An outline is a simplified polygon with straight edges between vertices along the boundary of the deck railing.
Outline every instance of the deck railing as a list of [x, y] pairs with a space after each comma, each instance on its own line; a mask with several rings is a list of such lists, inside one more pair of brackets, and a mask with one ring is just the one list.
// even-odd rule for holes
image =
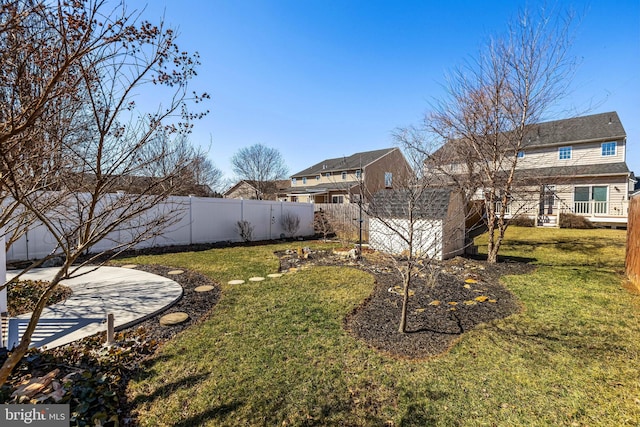
[[[562, 212], [571, 213], [584, 216], [618, 216], [622, 217], [627, 215], [628, 211], [628, 201], [611, 202], [609, 201], [576, 201], [571, 204], [564, 202], [554, 208], [554, 213]], [[528, 203], [520, 201], [512, 201], [507, 206], [505, 212], [508, 215], [517, 215], [521, 214], [528, 215], [537, 215], [539, 208], [538, 204]], [[499, 212], [502, 203], [496, 202], [496, 212]]]

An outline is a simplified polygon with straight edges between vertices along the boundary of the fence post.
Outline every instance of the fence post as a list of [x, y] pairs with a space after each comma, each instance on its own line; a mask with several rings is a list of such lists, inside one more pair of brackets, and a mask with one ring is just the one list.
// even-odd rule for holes
[[113, 345], [115, 341], [114, 336], [114, 314], [110, 313], [107, 316], [107, 332], [106, 345], [109, 346]]
[[192, 205], [193, 195], [189, 195], [189, 242], [191, 246], [193, 243], [193, 210]]

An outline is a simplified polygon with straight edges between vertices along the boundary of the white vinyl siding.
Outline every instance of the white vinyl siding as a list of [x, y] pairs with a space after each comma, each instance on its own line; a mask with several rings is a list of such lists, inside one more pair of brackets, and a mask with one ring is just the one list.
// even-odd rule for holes
[[571, 148], [571, 159], [560, 160], [558, 151], [558, 147], [543, 147], [527, 149], [524, 159], [519, 157], [517, 167], [521, 169], [562, 166], [587, 165], [607, 163], [617, 163], [625, 161], [625, 144], [621, 141], [616, 142], [615, 155], [602, 156], [602, 142], [597, 142], [576, 144], [572, 144]]

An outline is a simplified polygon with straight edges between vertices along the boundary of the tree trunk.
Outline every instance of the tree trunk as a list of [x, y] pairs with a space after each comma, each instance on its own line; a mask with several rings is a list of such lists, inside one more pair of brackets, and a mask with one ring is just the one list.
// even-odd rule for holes
[[409, 266], [408, 273], [404, 279], [403, 290], [403, 299], [399, 325], [398, 332], [405, 333], [407, 328], [407, 314], [409, 295], [409, 291], [410, 279], [411, 269], [410, 271], [411, 266]]
[[31, 339], [46, 303], [48, 297], [57, 286], [68, 269], [67, 264], [58, 271], [46, 290], [40, 297], [32, 314], [28, 325], [22, 337], [20, 342], [10, 353], [8, 357], [0, 368], [0, 387], [4, 385], [15, 367], [27, 352], [31, 343]]
[[496, 246], [495, 235], [494, 221], [489, 220], [488, 223], [488, 235], [487, 258], [488, 263], [497, 263], [497, 250], [500, 245]]

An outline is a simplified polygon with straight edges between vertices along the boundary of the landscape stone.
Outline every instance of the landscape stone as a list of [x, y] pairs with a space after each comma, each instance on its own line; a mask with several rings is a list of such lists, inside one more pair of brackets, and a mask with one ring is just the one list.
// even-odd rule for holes
[[164, 326], [169, 326], [178, 324], [188, 320], [189, 317], [187, 313], [181, 312], [176, 312], [165, 315], [160, 318], [160, 324]]

